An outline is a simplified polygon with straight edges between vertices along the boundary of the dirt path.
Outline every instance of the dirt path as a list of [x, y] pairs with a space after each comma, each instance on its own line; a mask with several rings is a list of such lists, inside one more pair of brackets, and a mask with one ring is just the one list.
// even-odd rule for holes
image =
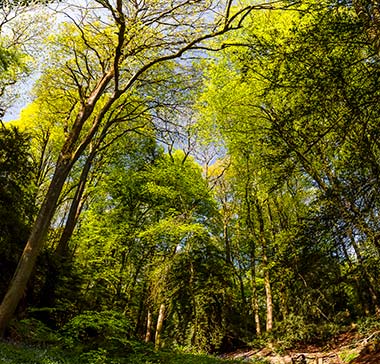
[[248, 363], [251, 359], [258, 358], [262, 358], [266, 359], [269, 363], [274, 364], [291, 364], [295, 363], [318, 364], [343, 364], [337, 352], [332, 351], [328, 352], [304, 352], [290, 353], [283, 355], [279, 355], [267, 349], [263, 349], [261, 350], [255, 350], [245, 351], [239, 352], [229, 356], [229, 358], [234, 359], [246, 360]]
[[365, 338], [361, 337], [355, 332], [351, 331], [340, 335], [330, 342], [328, 347], [306, 346], [294, 350], [290, 350], [282, 355], [277, 354], [273, 348], [256, 349], [248, 350], [243, 350], [229, 354], [225, 358], [232, 359], [236, 359], [249, 362], [256, 358], [266, 359], [271, 364], [380, 364], [380, 331], [373, 332], [370, 336]]

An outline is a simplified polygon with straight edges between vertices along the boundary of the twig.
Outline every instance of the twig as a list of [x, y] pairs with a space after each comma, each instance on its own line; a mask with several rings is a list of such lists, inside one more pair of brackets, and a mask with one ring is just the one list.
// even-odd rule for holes
[[369, 340], [373, 337], [378, 334], [380, 334], [380, 331], [376, 331], [374, 332], [369, 336], [368, 337], [363, 339], [359, 341], [359, 344], [364, 345], [368, 344]]

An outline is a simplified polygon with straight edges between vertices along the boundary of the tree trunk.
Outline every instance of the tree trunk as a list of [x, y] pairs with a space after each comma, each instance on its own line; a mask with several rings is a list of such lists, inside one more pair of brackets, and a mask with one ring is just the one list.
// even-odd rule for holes
[[[20, 300], [24, 293], [28, 281], [30, 277], [47, 233], [56, 208], [59, 197], [66, 179], [72, 167], [76, 161], [90, 142], [100, 123], [99, 118], [93, 125], [91, 131], [83, 141], [79, 147], [77, 145], [83, 126], [91, 114], [97, 101], [113, 76], [113, 71], [105, 75], [98, 84], [90, 97], [91, 101], [86, 104], [79, 112], [73, 125], [72, 129], [65, 142], [59, 155], [54, 174], [47, 193], [31, 232], [7, 292], [0, 306], [0, 337], [3, 337], [6, 328], [15, 311]], [[110, 99], [103, 109], [103, 113], [113, 104]]]
[[281, 282], [281, 285], [278, 293], [279, 295], [279, 306], [282, 317], [282, 319], [285, 321], [287, 319], [288, 315], [288, 308], [286, 290], [286, 286], [284, 282]]
[[228, 228], [228, 219], [224, 218], [223, 225], [223, 239], [225, 244], [225, 248], [226, 260], [227, 264], [231, 264], [232, 261], [231, 256], [231, 251], [229, 235]]
[[267, 308], [266, 323], [266, 331], [269, 332], [273, 329], [273, 304], [272, 293], [269, 268], [267, 251], [268, 249], [267, 242], [265, 234], [265, 229], [264, 222], [263, 213], [262, 209], [258, 200], [256, 200], [256, 208], [258, 217], [259, 225], [259, 239], [261, 244], [262, 252], [262, 258], [264, 274], [264, 284], [266, 295], [266, 304]]
[[84, 203], [83, 194], [84, 194], [87, 180], [90, 170], [91, 170], [92, 162], [95, 156], [95, 152], [91, 152], [86, 161], [82, 170], [77, 188], [73, 199], [70, 208], [66, 223], [63, 231], [57, 246], [55, 250], [55, 255], [59, 258], [63, 258], [67, 256], [69, 251], [68, 246], [71, 237], [73, 233], [80, 214]]
[[190, 271], [189, 290], [190, 296], [191, 294], [191, 299], [193, 310], [194, 323], [193, 326], [195, 328], [192, 333], [191, 340], [191, 345], [195, 345], [197, 337], [198, 326], [198, 322], [197, 305], [196, 298], [194, 292], [194, 267], [192, 261], [190, 264]]
[[69, 173], [71, 166], [70, 161], [60, 158], [48, 191], [33, 227], [32, 231], [23, 252], [7, 292], [0, 306], [0, 337], [3, 337], [6, 328], [13, 315], [16, 310], [17, 306], [25, 291], [29, 279], [32, 273], [37, 258], [43, 244], [44, 239], [46, 236], [57, 205], [58, 200], [65, 181]]
[[249, 233], [250, 256], [251, 272], [251, 284], [252, 296], [251, 303], [254, 316], [256, 335], [259, 336], [261, 335], [261, 325], [260, 320], [258, 299], [257, 295], [256, 272], [256, 255], [255, 232], [255, 225], [252, 216], [252, 210], [251, 191], [252, 187], [251, 183], [250, 160], [249, 153], [245, 156], [246, 158], [246, 166], [247, 178], [245, 186], [245, 190], [246, 214], [246, 222]]
[[165, 314], [165, 305], [163, 302], [160, 306], [156, 329], [155, 336], [155, 349], [157, 350], [160, 348], [161, 344], [161, 336], [163, 325]]
[[252, 260], [252, 253], [251, 255], [251, 280], [252, 298], [251, 303], [252, 301], [252, 307], [254, 314], [255, 327], [256, 331], [256, 335], [259, 336], [261, 335], [261, 328], [259, 312], [259, 307], [257, 294], [256, 273], [255, 265], [255, 261], [254, 256]]
[[75, 228], [84, 203], [83, 194], [85, 190], [86, 182], [91, 165], [91, 162], [88, 158], [81, 173], [80, 180], [76, 189], [74, 198], [71, 203], [69, 212], [65, 226], [57, 246], [52, 257], [48, 267], [49, 271], [49, 275], [45, 279], [45, 283], [41, 291], [40, 298], [43, 305], [47, 307], [52, 307], [54, 304], [55, 295], [57, 288], [61, 283], [61, 275], [63, 274], [65, 262], [69, 262], [69, 242]]
[[151, 342], [151, 338], [152, 324], [152, 314], [150, 310], [148, 310], [147, 317], [146, 331], [145, 338], [145, 342], [147, 343]]
[[269, 332], [273, 329], [273, 303], [271, 286], [270, 279], [269, 270], [267, 265], [268, 264], [264, 265], [264, 283], [266, 294], [267, 318], [266, 316], [266, 331]]

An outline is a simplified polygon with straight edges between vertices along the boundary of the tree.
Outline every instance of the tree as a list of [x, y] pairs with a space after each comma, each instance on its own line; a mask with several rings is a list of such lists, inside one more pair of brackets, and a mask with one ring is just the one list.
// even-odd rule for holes
[[0, 246], [2, 259], [1, 266], [1, 279], [0, 286], [1, 292], [5, 292], [8, 283], [11, 278], [9, 272], [16, 267], [18, 256], [21, 252], [26, 240], [35, 213], [36, 207], [34, 201], [34, 187], [33, 183], [34, 165], [30, 155], [29, 144], [29, 136], [13, 127], [6, 127], [1, 123], [0, 128], [0, 206], [0, 229], [1, 233]]
[[[200, 168], [191, 157], [180, 151], [172, 151], [171, 155], [163, 153], [151, 139], [136, 135], [135, 144], [130, 151], [125, 147], [132, 143], [131, 135], [126, 139], [118, 142], [114, 156], [106, 169], [106, 177], [96, 188], [97, 193], [92, 199], [91, 206], [86, 209], [82, 226], [72, 239], [76, 247], [74, 270], [84, 272], [82, 289], [75, 291], [77, 303], [87, 309], [122, 309], [135, 325], [135, 331], [146, 338], [145, 318], [149, 319], [148, 332], [153, 331], [153, 326], [156, 321], [156, 346], [165, 336], [159, 332], [171, 328], [165, 338], [187, 344], [191, 342], [199, 346], [217, 344], [222, 326], [221, 308], [214, 297], [222, 298], [225, 294], [222, 288], [228, 280], [224, 275], [222, 254], [214, 247], [210, 236], [211, 222], [215, 213], [213, 200], [206, 182], [202, 177]], [[58, 307], [72, 295], [71, 294], [57, 295], [54, 307]], [[208, 338], [211, 328], [219, 333], [213, 339]], [[204, 299], [212, 291], [212, 297]], [[210, 315], [208, 323], [206, 312]]]
[[[265, 12], [252, 14], [245, 24], [244, 30], [231, 43], [240, 47], [226, 49], [213, 60], [206, 81], [206, 92], [201, 99], [202, 117], [224, 137], [232, 163], [238, 171], [233, 183], [236, 196], [242, 203], [243, 210], [238, 213], [244, 218], [244, 232], [254, 248], [252, 252], [253, 261], [262, 258], [262, 274], [269, 270], [265, 266], [266, 260], [272, 277], [280, 276], [283, 286], [275, 284], [276, 279], [267, 279], [272, 285], [273, 306], [279, 308], [284, 319], [292, 310], [289, 301], [303, 293], [305, 298], [301, 310], [291, 313], [307, 317], [308, 322], [328, 319], [329, 313], [350, 308], [351, 303], [342, 304], [337, 296], [345, 297], [349, 295], [341, 281], [353, 282], [344, 267], [345, 262], [361, 271], [362, 292], [374, 309], [378, 306], [378, 295], [374, 275], [378, 254], [376, 244], [376, 220], [377, 200], [371, 192], [377, 181], [377, 148], [374, 136], [378, 116], [376, 106], [377, 90], [373, 87], [378, 81], [378, 59], [362, 25], [351, 6], [309, 2], [294, 11], [283, 12], [275, 9]], [[331, 284], [319, 280], [315, 274], [322, 269]], [[283, 267], [277, 266], [276, 262], [282, 262]]]
[[0, 118], [3, 118], [4, 115], [11, 102], [13, 101], [11, 96], [8, 91], [10, 87], [14, 85], [26, 71], [26, 54], [20, 48], [20, 46], [25, 39], [22, 34], [15, 35], [8, 31], [9, 23], [14, 23], [17, 18], [26, 10], [23, 7], [16, 4], [3, 4], [0, 13], [0, 70], [1, 74], [0, 79]]
[[[374, 86], [378, 78], [378, 61], [373, 49], [373, 44], [368, 42], [365, 29], [350, 6], [336, 7], [332, 13], [330, 9], [321, 9], [314, 13], [315, 18], [308, 21], [308, 27], [301, 28], [288, 37], [288, 47], [285, 59], [282, 52], [273, 52], [272, 64], [276, 67], [269, 74], [268, 102], [265, 111], [273, 126], [271, 133], [275, 142], [282, 150], [282, 162], [291, 159], [297, 162], [317, 188], [322, 217], [325, 214], [335, 221], [336, 238], [334, 250], [338, 256], [343, 253], [342, 249], [353, 249], [358, 260], [358, 266], [365, 283], [362, 289], [367, 290], [372, 306], [377, 312], [379, 303], [375, 280], [373, 274], [367, 267], [369, 260], [377, 260], [378, 254], [375, 231], [370, 211], [374, 211], [377, 201], [371, 197], [372, 184], [377, 178], [376, 146], [371, 141], [375, 126], [373, 123], [378, 117], [375, 107], [377, 90]], [[364, 258], [363, 251], [371, 251], [370, 257]], [[329, 36], [334, 33], [334, 40]]]
[[[73, 107], [67, 110], [67, 134], [56, 163], [54, 173], [40, 210], [8, 291], [0, 307], [0, 331], [2, 335], [22, 295], [51, 222], [58, 200], [66, 179], [75, 164], [104, 124], [111, 121], [112, 110], [124, 96], [141, 85], [154, 79], [152, 72], [162, 63], [181, 57], [186, 52], [200, 47], [202, 42], [240, 27], [241, 21], [254, 6], [249, 6], [232, 13], [230, 1], [226, 3], [223, 16], [210, 23], [208, 13], [212, 8], [200, 1], [173, 2], [164, 5], [153, 1], [148, 4], [133, 2], [126, 4], [121, 1], [98, 0], [94, 3], [104, 11], [104, 18], [99, 18], [89, 9], [81, 14], [91, 14], [87, 18], [79, 14], [79, 19], [75, 16], [71, 17], [72, 24], [69, 37], [60, 48], [60, 56], [63, 61], [61, 71], [56, 65], [51, 84], [54, 88], [62, 88], [63, 95], [71, 98]], [[70, 84], [62, 84], [61, 75], [71, 80]]]

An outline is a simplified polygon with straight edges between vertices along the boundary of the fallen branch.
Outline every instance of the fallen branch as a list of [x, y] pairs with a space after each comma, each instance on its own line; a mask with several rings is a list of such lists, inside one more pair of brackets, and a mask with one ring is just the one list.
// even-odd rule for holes
[[375, 336], [379, 334], [380, 334], [380, 331], [376, 331], [374, 332], [366, 338], [363, 339], [358, 342], [360, 344], [358, 345], [363, 345], [363, 346], [367, 345], [370, 340], [371, 339]]

